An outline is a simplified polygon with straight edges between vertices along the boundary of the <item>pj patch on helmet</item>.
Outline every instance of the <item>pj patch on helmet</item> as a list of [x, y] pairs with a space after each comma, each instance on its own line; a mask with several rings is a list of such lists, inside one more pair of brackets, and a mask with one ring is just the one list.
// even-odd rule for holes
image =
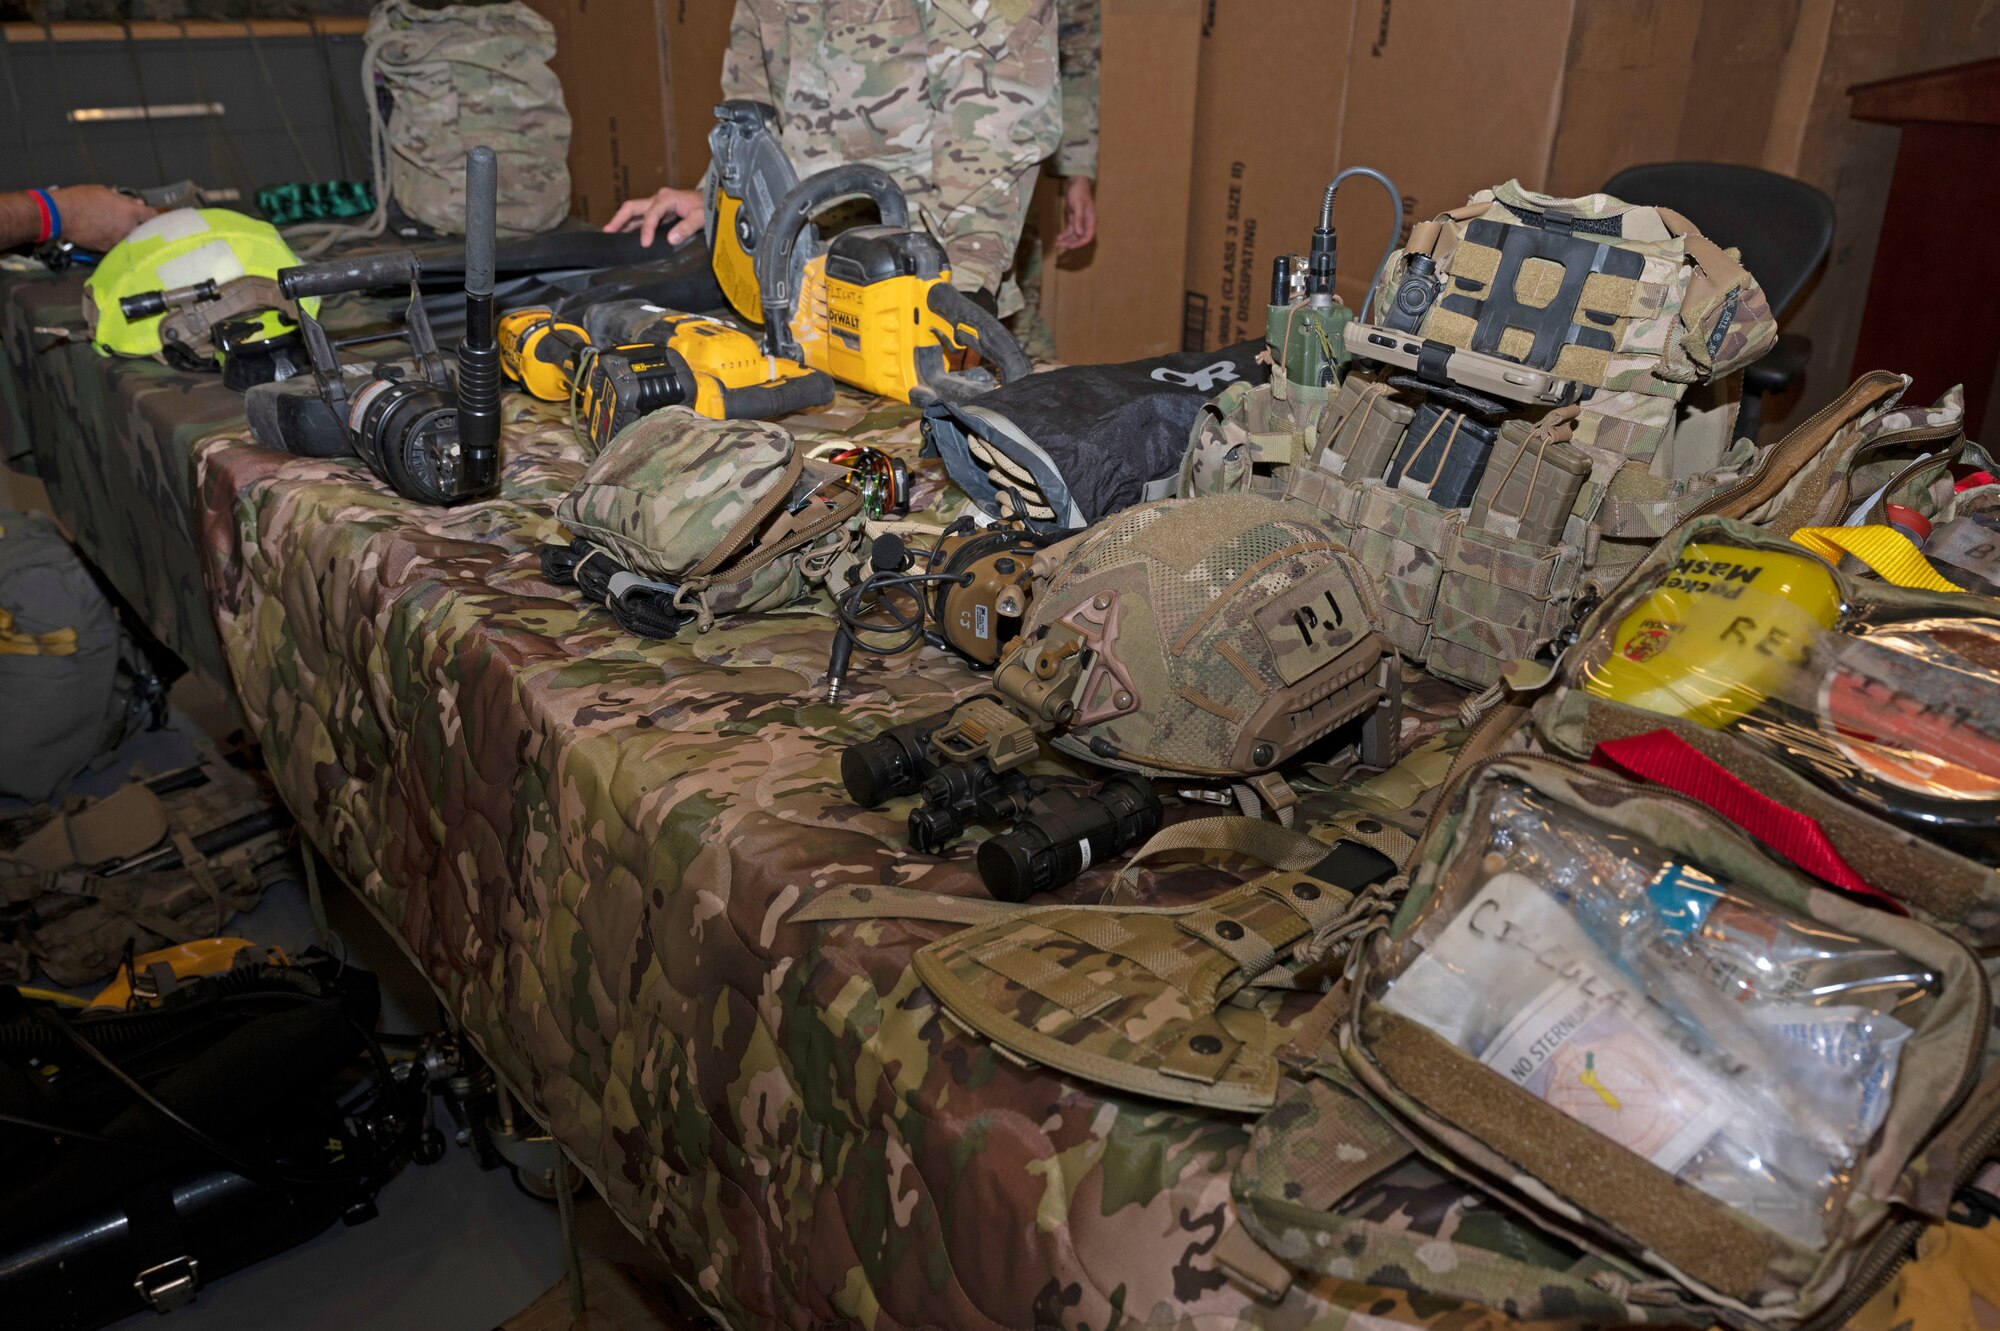
[[1399, 691], [1395, 651], [1375, 631], [1381, 614], [1367, 573], [1329, 529], [1297, 509], [1254, 495], [1221, 495], [1201, 501], [1167, 501], [1130, 509], [1081, 542], [1036, 599], [1019, 644], [996, 668], [995, 689], [1019, 710], [1056, 729], [1055, 747], [1094, 762], [1157, 776], [1239, 779], [1270, 771], [1334, 731], [1360, 720], [1364, 761], [1385, 766], [1393, 751]]

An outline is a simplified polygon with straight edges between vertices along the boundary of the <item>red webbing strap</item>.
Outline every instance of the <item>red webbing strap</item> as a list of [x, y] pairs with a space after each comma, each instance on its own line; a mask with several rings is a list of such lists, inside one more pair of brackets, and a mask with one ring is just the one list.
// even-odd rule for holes
[[1908, 913], [1892, 896], [1870, 885], [1847, 863], [1815, 820], [1762, 794], [1671, 731], [1662, 729], [1635, 736], [1599, 743], [1594, 759], [1628, 775], [1659, 784], [1711, 808], [1812, 876], [1901, 915]]

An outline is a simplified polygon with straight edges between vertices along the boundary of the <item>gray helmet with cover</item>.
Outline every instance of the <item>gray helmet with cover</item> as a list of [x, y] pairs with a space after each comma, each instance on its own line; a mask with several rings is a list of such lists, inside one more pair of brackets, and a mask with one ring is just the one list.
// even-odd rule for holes
[[1396, 653], [1378, 631], [1380, 612], [1369, 575], [1325, 524], [1304, 508], [1255, 495], [1235, 494], [1141, 504], [1118, 515], [1070, 546], [1034, 602], [1020, 639], [995, 670], [994, 687], [1016, 707], [1057, 730], [1054, 745], [1088, 761], [1150, 775], [1238, 780], [1270, 771], [1329, 734], [1359, 720], [1364, 761], [1386, 763], [1393, 753], [1400, 693]]

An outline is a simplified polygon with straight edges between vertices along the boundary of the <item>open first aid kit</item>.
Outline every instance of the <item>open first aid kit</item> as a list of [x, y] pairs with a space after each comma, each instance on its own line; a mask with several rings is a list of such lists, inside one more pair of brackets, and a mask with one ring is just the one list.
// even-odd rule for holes
[[1416, 850], [1400, 915], [1367, 951], [1339, 1037], [1343, 1074], [1357, 1096], [1437, 1165], [1623, 1273], [1595, 1285], [1649, 1311], [1632, 1320], [1721, 1320], [1757, 1326], [1837, 1325], [1909, 1250], [1926, 1217], [1942, 1217], [1956, 1181], [1981, 1161], [2000, 1127], [2000, 1085], [1988, 1071], [1989, 983], [1972, 951], [1936, 927], [1830, 891], [1769, 855], [1730, 822], [1693, 799], [1560, 759], [1502, 756], [1470, 768]]

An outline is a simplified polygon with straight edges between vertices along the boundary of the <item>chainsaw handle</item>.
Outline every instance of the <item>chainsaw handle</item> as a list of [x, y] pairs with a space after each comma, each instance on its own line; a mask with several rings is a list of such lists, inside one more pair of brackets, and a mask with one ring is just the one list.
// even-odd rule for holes
[[908, 202], [892, 177], [877, 167], [856, 163], [827, 169], [798, 183], [778, 202], [764, 227], [756, 258], [756, 276], [764, 310], [767, 351], [785, 359], [798, 359], [799, 351], [789, 326], [799, 293], [791, 289], [793, 258], [798, 240], [810, 219], [835, 201], [862, 195], [874, 201], [884, 225], [901, 228], [908, 226]]
[[994, 314], [948, 283], [936, 282], [929, 289], [926, 302], [932, 312], [952, 326], [954, 342], [969, 332], [972, 347], [978, 351], [982, 359], [991, 364], [1003, 384], [1011, 384], [1033, 372], [1032, 364], [1013, 336]]

